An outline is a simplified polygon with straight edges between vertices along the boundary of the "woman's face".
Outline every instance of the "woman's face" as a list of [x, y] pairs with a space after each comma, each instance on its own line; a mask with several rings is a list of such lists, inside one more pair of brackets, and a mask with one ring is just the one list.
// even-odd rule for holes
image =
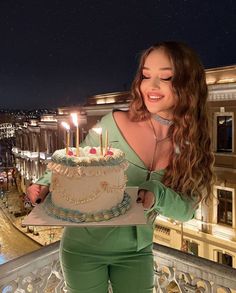
[[142, 80], [140, 85], [140, 89], [145, 105], [149, 112], [153, 114], [157, 114], [164, 118], [168, 119], [172, 119], [173, 115], [173, 110], [176, 100], [173, 90], [172, 85], [172, 79], [174, 72], [173, 64], [168, 56], [162, 48], [151, 51], [144, 62], [144, 66], [142, 70]]

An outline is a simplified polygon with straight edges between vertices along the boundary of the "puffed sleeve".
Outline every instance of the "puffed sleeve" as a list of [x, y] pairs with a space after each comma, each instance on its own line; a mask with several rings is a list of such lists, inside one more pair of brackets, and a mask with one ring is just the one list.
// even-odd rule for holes
[[148, 210], [147, 215], [160, 214], [164, 216], [178, 221], [185, 222], [193, 218], [196, 208], [197, 208], [196, 201], [188, 197], [178, 193], [162, 184], [162, 183], [156, 180], [152, 180], [142, 183], [139, 187], [139, 189], [150, 191], [155, 195], [155, 203], [152, 208]]
[[42, 185], [49, 186], [51, 181], [51, 176], [52, 174], [50, 170], [48, 169], [44, 172], [43, 176], [40, 177], [36, 182], [36, 184]]

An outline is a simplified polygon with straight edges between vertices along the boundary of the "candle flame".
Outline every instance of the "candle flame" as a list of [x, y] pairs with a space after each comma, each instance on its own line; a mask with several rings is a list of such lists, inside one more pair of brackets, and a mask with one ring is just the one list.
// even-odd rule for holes
[[66, 122], [62, 121], [64, 122], [61, 122], [61, 124], [66, 130], [70, 130], [70, 125]]
[[93, 132], [94, 130], [97, 134], [101, 135], [99, 134], [102, 134], [102, 128], [93, 128]]
[[77, 113], [71, 113], [72, 120], [75, 126], [78, 127], [78, 117]]

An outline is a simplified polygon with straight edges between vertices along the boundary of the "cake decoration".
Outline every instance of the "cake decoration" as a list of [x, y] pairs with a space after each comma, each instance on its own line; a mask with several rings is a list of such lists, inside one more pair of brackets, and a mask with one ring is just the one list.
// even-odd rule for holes
[[96, 154], [97, 152], [95, 148], [91, 148], [89, 151], [90, 154]]
[[102, 210], [97, 212], [91, 213], [81, 213], [80, 211], [68, 209], [63, 208], [55, 205], [52, 201], [52, 196], [50, 193], [47, 197], [44, 204], [44, 208], [47, 214], [61, 220], [78, 223], [87, 222], [95, 222], [106, 221], [119, 216], [125, 214], [128, 209], [129, 211], [131, 204], [131, 199], [130, 197], [126, 192], [121, 203], [113, 207], [109, 210]]
[[88, 147], [79, 148], [79, 156], [76, 155], [75, 148], [71, 148], [67, 153], [65, 148], [54, 152], [51, 162], [47, 166], [52, 172], [52, 178], [49, 195], [43, 204], [44, 209], [49, 215], [59, 219], [77, 223], [94, 221], [96, 222], [108, 220], [123, 214], [130, 208], [131, 202], [131, 198], [125, 191], [127, 179], [125, 172], [128, 166], [124, 153], [120, 149], [109, 148], [101, 156], [100, 147]]

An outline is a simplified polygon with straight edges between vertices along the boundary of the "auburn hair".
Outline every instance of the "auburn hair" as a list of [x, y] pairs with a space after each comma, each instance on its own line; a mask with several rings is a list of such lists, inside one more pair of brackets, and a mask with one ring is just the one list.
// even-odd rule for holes
[[131, 88], [132, 101], [130, 105], [129, 116], [132, 121], [142, 121], [150, 118], [150, 114], [145, 105], [141, 94], [140, 87], [142, 79], [142, 71], [147, 56], [154, 50], [162, 49], [170, 59], [174, 68], [174, 74], [172, 80], [173, 90], [176, 98], [176, 102], [173, 112], [173, 123], [170, 127], [169, 132], [174, 147], [165, 173], [162, 179], [163, 184], [186, 196], [197, 197], [197, 203], [203, 199], [208, 200], [212, 194], [213, 182], [214, 177], [213, 172], [214, 157], [211, 147], [211, 143], [209, 127], [207, 103], [208, 91], [206, 81], [204, 68], [197, 54], [184, 43], [170, 41], [158, 43], [152, 46], [142, 53], [138, 69]]

